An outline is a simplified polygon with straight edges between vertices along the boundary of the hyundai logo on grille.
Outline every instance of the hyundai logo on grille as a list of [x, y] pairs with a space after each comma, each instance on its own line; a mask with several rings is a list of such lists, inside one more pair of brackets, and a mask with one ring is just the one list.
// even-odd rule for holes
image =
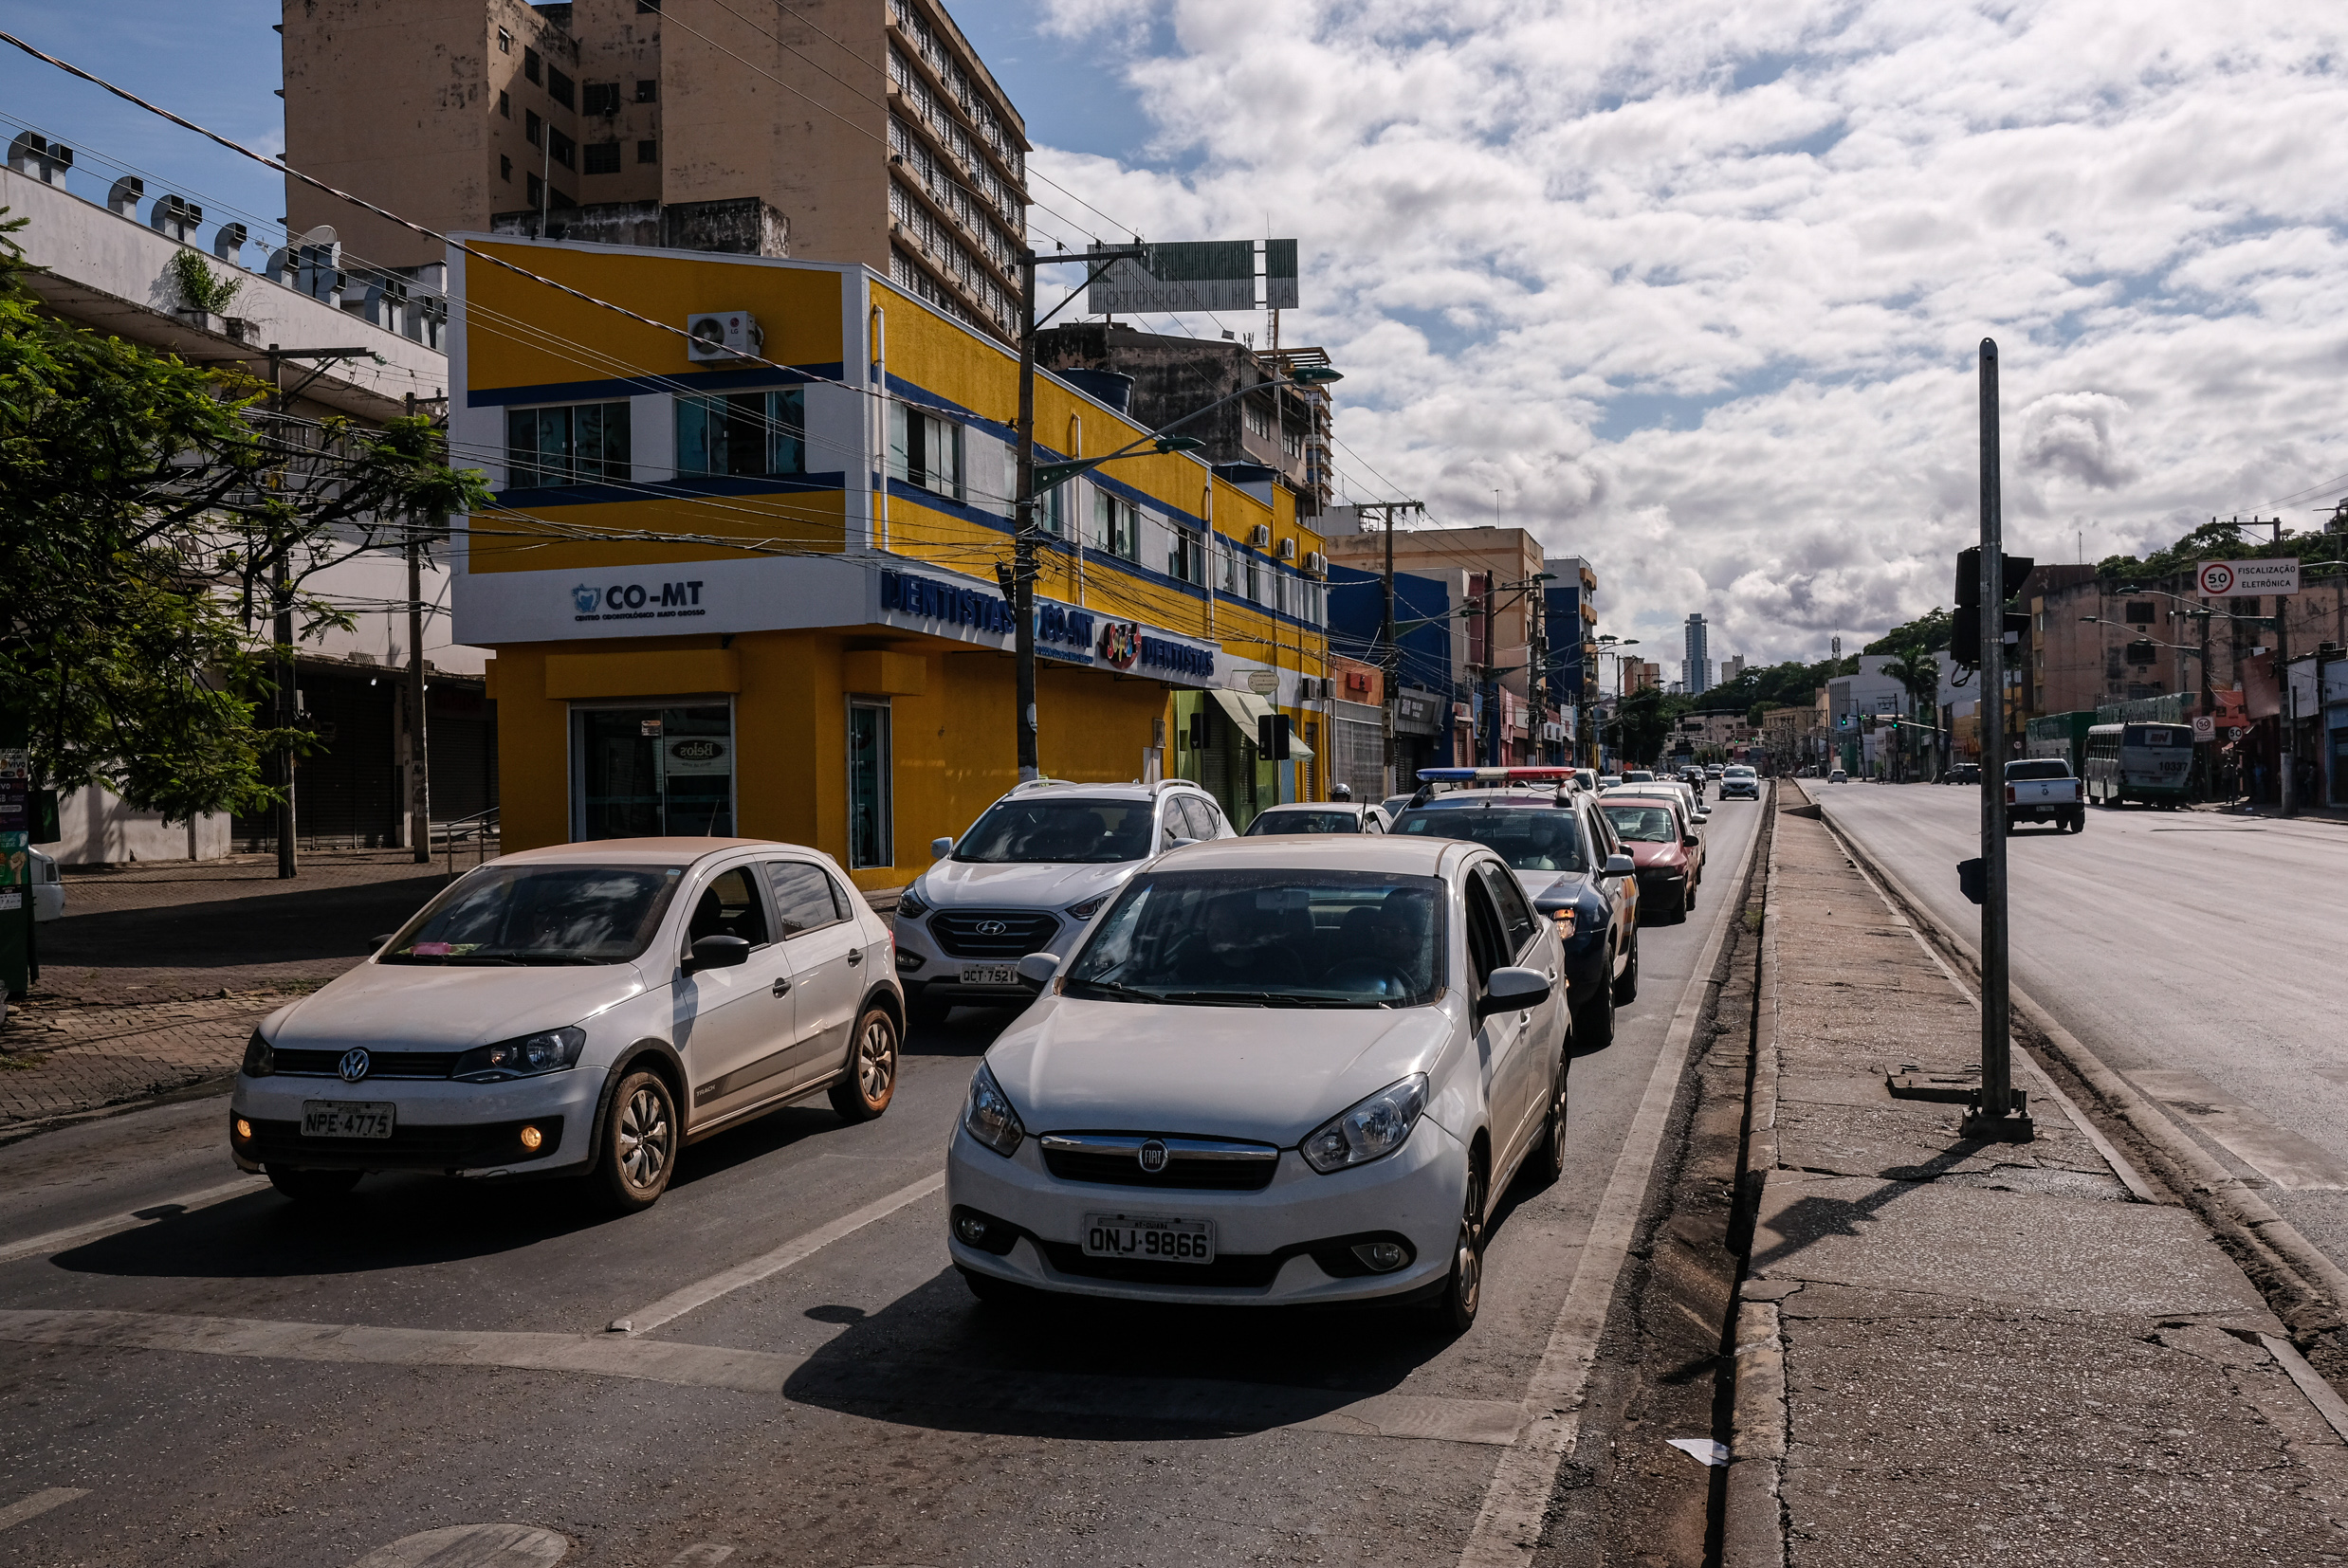
[[973, 929], [977, 935], [995, 937], [1007, 935], [1009, 928], [1005, 921], [993, 920], [978, 921]]
[[342, 1055], [338, 1066], [339, 1076], [347, 1082], [356, 1083], [365, 1078], [370, 1071], [371, 1060], [369, 1052], [364, 1048], [354, 1048]]
[[1136, 1153], [1141, 1169], [1146, 1173], [1154, 1175], [1161, 1173], [1165, 1169], [1168, 1159], [1168, 1149], [1164, 1141], [1153, 1139], [1144, 1142]]

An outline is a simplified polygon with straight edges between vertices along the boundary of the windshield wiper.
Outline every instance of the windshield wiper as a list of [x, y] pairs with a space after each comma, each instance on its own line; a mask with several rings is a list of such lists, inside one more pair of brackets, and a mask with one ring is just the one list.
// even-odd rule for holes
[[1114, 995], [1137, 998], [1145, 1001], [1157, 1002], [1167, 999], [1167, 994], [1128, 986], [1119, 982], [1103, 979], [1088, 980], [1070, 980], [1070, 987], [1110, 994]]
[[524, 960], [516, 957], [494, 955], [451, 955], [440, 959], [446, 964], [481, 966], [494, 965], [521, 967]]
[[1382, 1005], [1379, 1001], [1340, 993], [1282, 993], [1196, 990], [1162, 994], [1165, 1001], [1219, 1005], [1281, 1007], [1302, 1008], [1321, 1006], [1369, 1007]]
[[567, 966], [571, 965], [602, 966], [606, 960], [581, 955], [569, 954], [525, 953], [511, 960], [526, 966]]

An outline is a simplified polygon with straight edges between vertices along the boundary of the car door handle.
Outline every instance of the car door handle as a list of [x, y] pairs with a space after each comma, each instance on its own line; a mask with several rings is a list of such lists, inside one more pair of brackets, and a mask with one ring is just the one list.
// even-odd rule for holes
[[779, 977], [774, 980], [772, 987], [772, 994], [779, 999], [785, 996], [791, 989], [791, 981], [785, 977]]
[[853, 967], [860, 964], [863, 956], [860, 950], [851, 949], [847, 955], [847, 963]]

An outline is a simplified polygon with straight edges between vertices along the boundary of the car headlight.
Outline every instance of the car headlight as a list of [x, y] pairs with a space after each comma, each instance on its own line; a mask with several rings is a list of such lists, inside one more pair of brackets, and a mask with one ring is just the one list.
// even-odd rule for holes
[[1323, 1175], [1369, 1162], [1389, 1155], [1403, 1146], [1426, 1106], [1428, 1080], [1423, 1074], [1414, 1074], [1361, 1101], [1308, 1136], [1299, 1145], [1299, 1153], [1312, 1168]]
[[1090, 920], [1108, 901], [1111, 895], [1107, 892], [1069, 907], [1065, 911], [1072, 919], [1081, 921]]
[[1025, 1136], [1023, 1126], [1011, 1103], [985, 1065], [981, 1064], [973, 1078], [962, 1124], [975, 1140], [1006, 1158], [1014, 1155]]
[[916, 886], [908, 886], [900, 895], [894, 911], [898, 917], [908, 920], [920, 920], [930, 912], [931, 907], [918, 894]]
[[256, 1028], [248, 1041], [241, 1067], [243, 1075], [253, 1077], [269, 1076], [273, 1071], [273, 1047]]
[[461, 1055], [451, 1070], [451, 1077], [465, 1082], [488, 1083], [566, 1069], [577, 1064], [586, 1038], [584, 1030], [575, 1026], [539, 1032], [478, 1048]]

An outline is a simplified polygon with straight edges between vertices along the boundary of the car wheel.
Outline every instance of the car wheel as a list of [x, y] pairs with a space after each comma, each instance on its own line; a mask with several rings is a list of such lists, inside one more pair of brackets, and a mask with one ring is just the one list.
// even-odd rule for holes
[[945, 1023], [954, 1004], [949, 999], [934, 996], [930, 987], [909, 988], [907, 994], [907, 1009], [910, 1023], [925, 1027], [934, 1027]]
[[347, 1170], [285, 1169], [271, 1165], [266, 1170], [267, 1178], [275, 1190], [295, 1203], [307, 1205], [328, 1203], [347, 1196], [356, 1188], [362, 1172]]
[[1628, 1005], [1636, 1000], [1639, 987], [1639, 941], [1635, 930], [1632, 935], [1629, 957], [1621, 977], [1612, 981], [1612, 1000], [1618, 1006]]
[[1542, 1142], [1524, 1167], [1537, 1187], [1549, 1187], [1562, 1177], [1566, 1164], [1565, 1142], [1568, 1114], [1568, 1077], [1567, 1059], [1561, 1051], [1546, 1116]]
[[1577, 1053], [1605, 1049], [1610, 1047], [1614, 1040], [1616, 1001], [1613, 987], [1605, 986], [1601, 988], [1597, 995], [1572, 1013], [1572, 1043]]
[[1666, 917], [1670, 923], [1683, 923], [1688, 918], [1694, 900], [1694, 888], [1683, 883], [1678, 899]]
[[681, 1139], [673, 1093], [664, 1079], [648, 1069], [628, 1073], [615, 1091], [605, 1122], [597, 1170], [603, 1194], [611, 1207], [621, 1213], [640, 1212], [656, 1203], [670, 1180]]
[[1485, 1239], [1485, 1176], [1478, 1159], [1471, 1156], [1460, 1224], [1455, 1245], [1450, 1275], [1433, 1311], [1439, 1324], [1453, 1334], [1462, 1334], [1474, 1325], [1480, 1304], [1482, 1255]]
[[830, 1102], [838, 1115], [851, 1121], [868, 1121], [883, 1115], [891, 1101], [900, 1065], [896, 1027], [886, 1010], [878, 1006], [870, 1007], [857, 1023], [852, 1057], [846, 1073], [830, 1090]]

